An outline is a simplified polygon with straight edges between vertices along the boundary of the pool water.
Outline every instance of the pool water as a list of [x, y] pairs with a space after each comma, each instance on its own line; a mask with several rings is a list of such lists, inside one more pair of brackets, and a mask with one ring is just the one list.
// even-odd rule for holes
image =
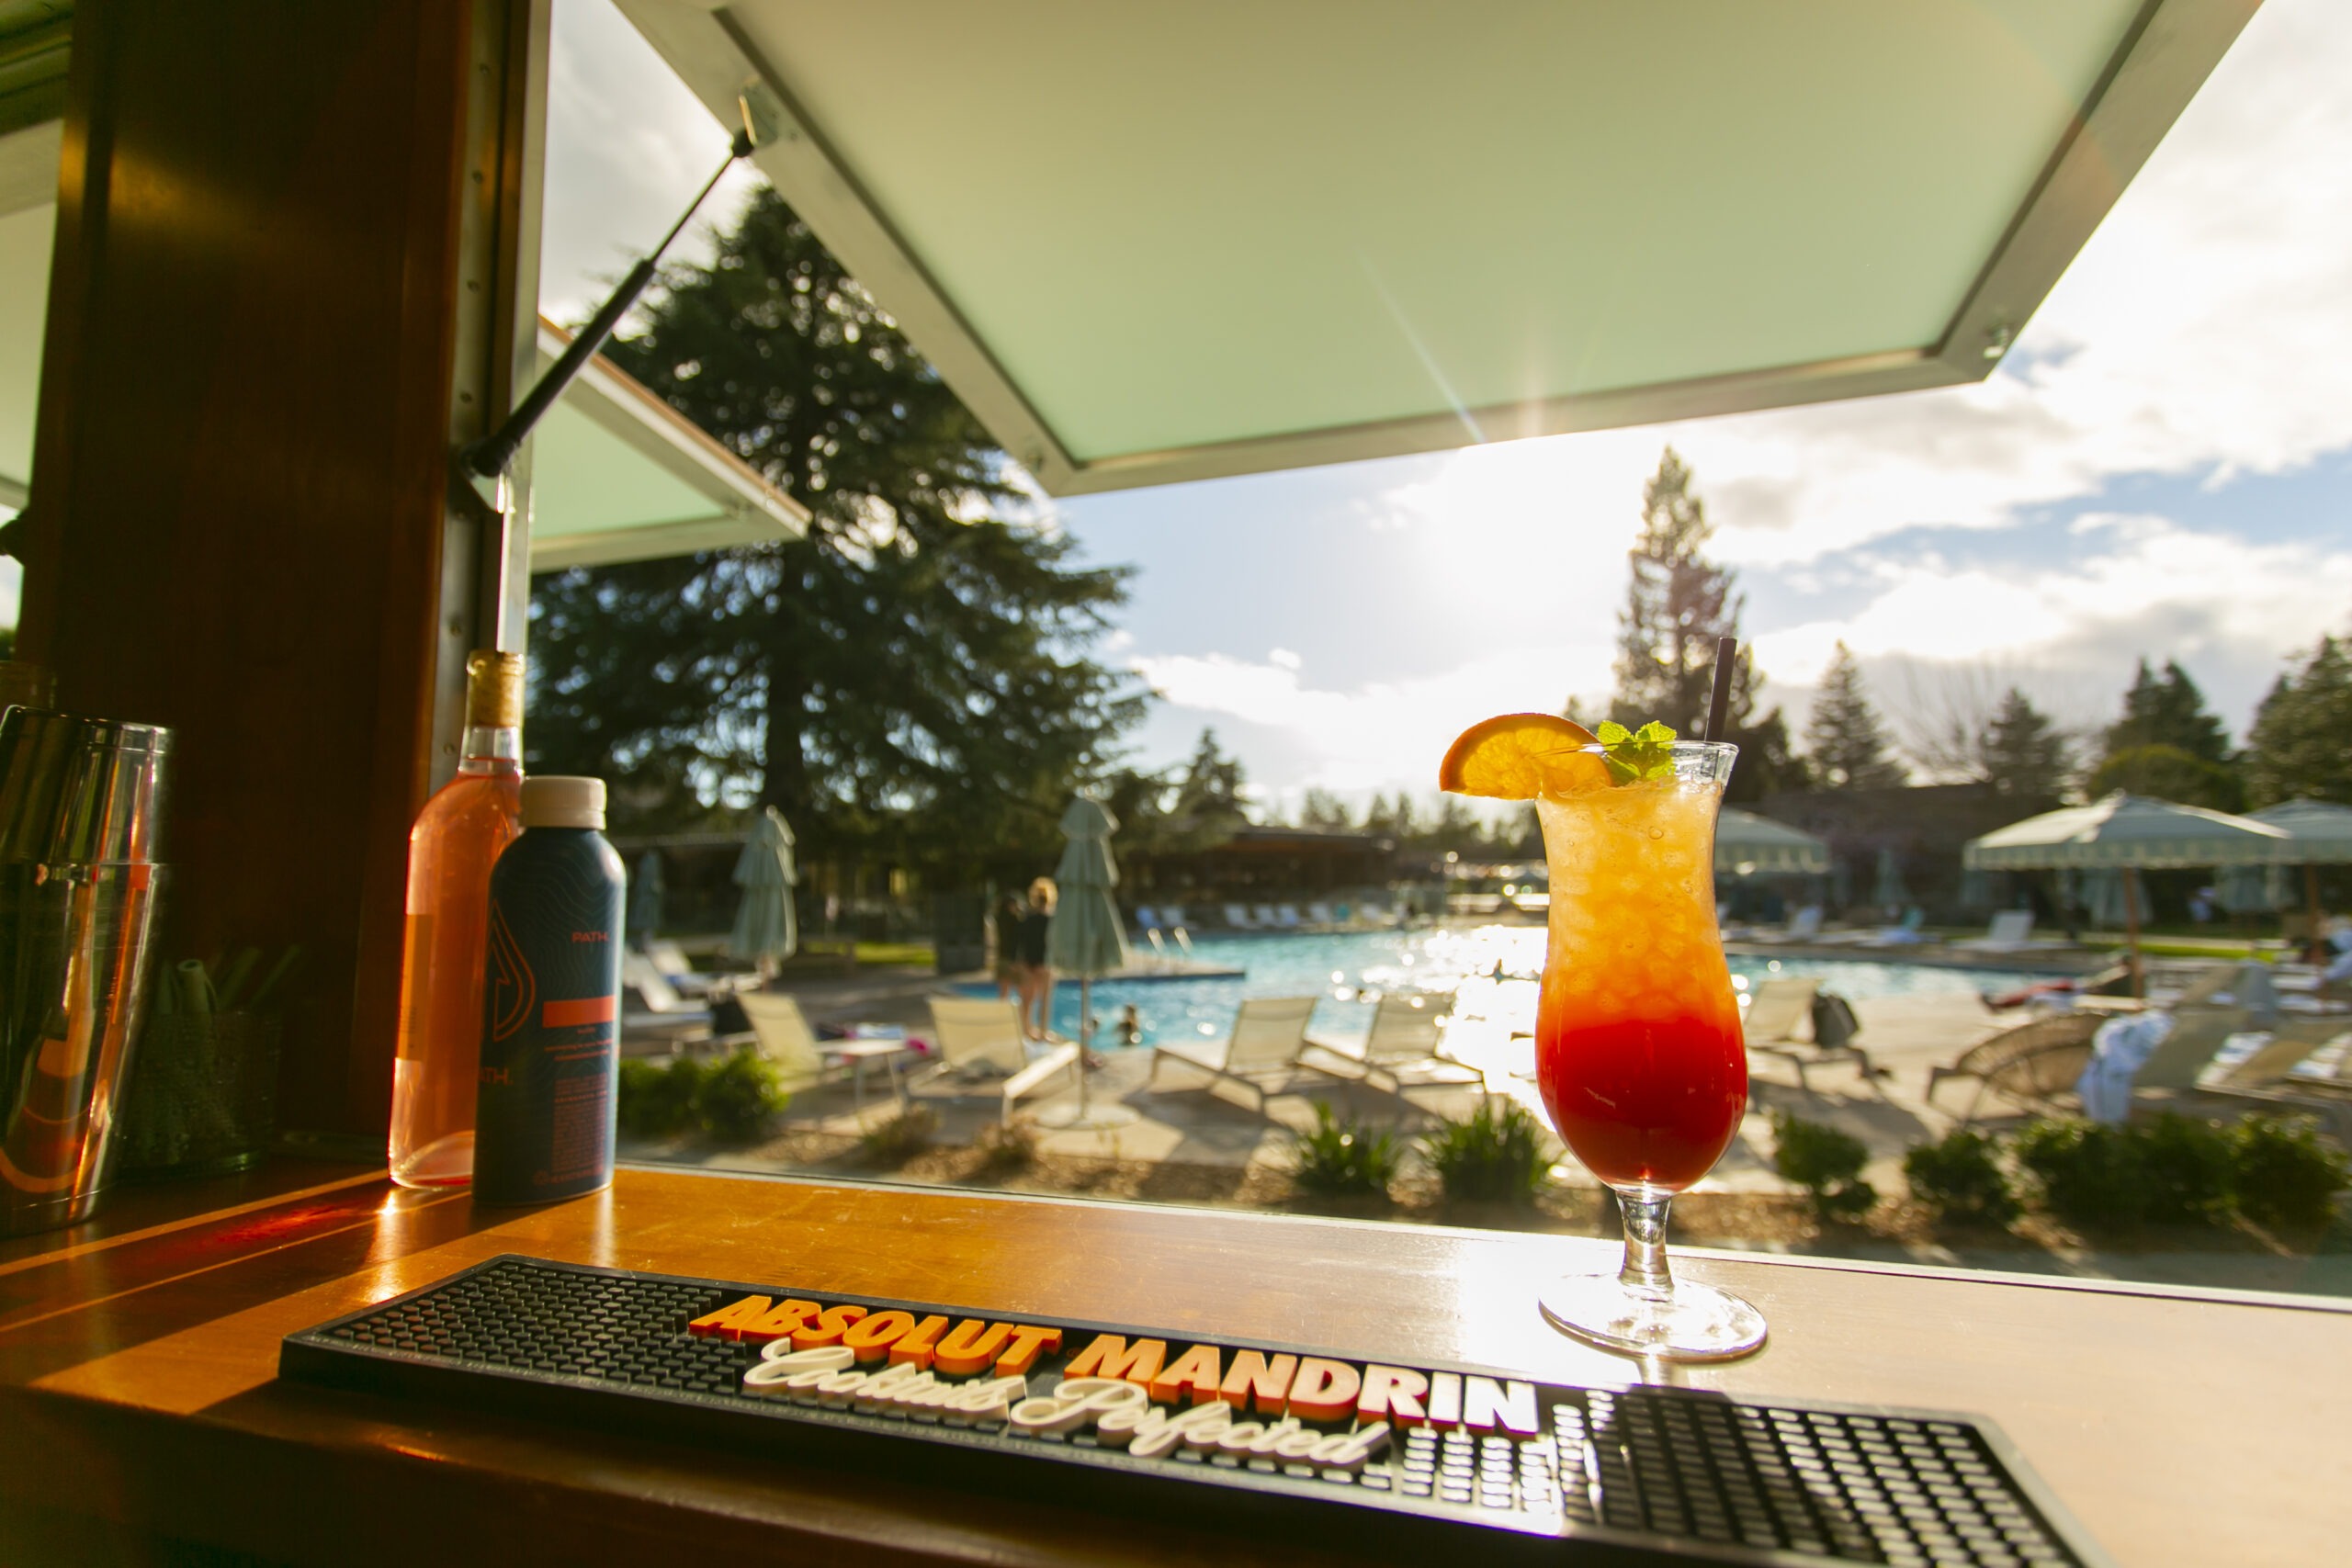
[[[1246, 972], [1239, 977], [1097, 982], [1091, 988], [1091, 1010], [1099, 1023], [1097, 1046], [1116, 1048], [1116, 1026], [1126, 1005], [1136, 1007], [1143, 1043], [1223, 1038], [1243, 998], [1318, 996], [1311, 1033], [1345, 1042], [1363, 1038], [1379, 993], [1400, 990], [1452, 991], [1456, 997], [1454, 1034], [1488, 1033], [1501, 1038], [1532, 1030], [1546, 935], [1543, 927], [1499, 925], [1466, 930], [1196, 937], [1193, 952], [1205, 963]], [[1851, 1000], [1894, 996], [2008, 991], [2047, 976], [1997, 969], [1954, 969], [1894, 962], [1779, 959], [1734, 955], [1729, 962], [1736, 984], [1781, 976], [1815, 979]], [[1055, 1031], [1078, 1038], [1080, 987], [1066, 976], [1057, 984], [1052, 1011]], [[976, 986], [971, 994], [992, 994], [993, 987]]]

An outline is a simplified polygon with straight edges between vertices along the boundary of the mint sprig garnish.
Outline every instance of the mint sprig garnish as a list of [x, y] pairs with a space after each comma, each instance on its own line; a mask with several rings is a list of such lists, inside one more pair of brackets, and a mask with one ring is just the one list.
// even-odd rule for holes
[[1604, 749], [1604, 760], [1615, 783], [1621, 784], [1671, 776], [1673, 769], [1672, 744], [1678, 737], [1675, 730], [1657, 721], [1650, 721], [1635, 731], [1615, 722], [1604, 722], [1599, 726], [1595, 736]]

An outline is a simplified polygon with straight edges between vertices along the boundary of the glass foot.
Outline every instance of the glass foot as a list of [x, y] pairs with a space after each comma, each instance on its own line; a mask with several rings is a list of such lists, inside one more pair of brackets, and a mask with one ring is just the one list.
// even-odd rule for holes
[[1629, 1289], [1616, 1273], [1556, 1278], [1539, 1292], [1541, 1308], [1555, 1327], [1602, 1348], [1632, 1355], [1676, 1360], [1722, 1360], [1746, 1356], [1760, 1348], [1768, 1335], [1762, 1314], [1740, 1297], [1710, 1286], [1677, 1280], [1663, 1294]]

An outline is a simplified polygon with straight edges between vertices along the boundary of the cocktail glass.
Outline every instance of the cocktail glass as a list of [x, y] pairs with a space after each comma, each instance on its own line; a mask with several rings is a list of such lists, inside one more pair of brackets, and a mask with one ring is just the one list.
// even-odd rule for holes
[[1679, 742], [1640, 779], [1536, 800], [1550, 867], [1550, 931], [1535, 1037], [1539, 1088], [1556, 1129], [1574, 1155], [1619, 1195], [1626, 1249], [1620, 1272], [1557, 1279], [1540, 1292], [1542, 1309], [1562, 1329], [1610, 1349], [1669, 1359], [1721, 1359], [1748, 1353], [1763, 1343], [1767, 1325], [1753, 1305], [1719, 1289], [1671, 1278], [1664, 1241], [1670, 1200], [1713, 1167], [1737, 1130], [1747, 1103], [1746, 1057], [1740, 1018], [1720, 940], [1713, 893], [1713, 839], [1722, 793], [1737, 750], [1732, 745]]

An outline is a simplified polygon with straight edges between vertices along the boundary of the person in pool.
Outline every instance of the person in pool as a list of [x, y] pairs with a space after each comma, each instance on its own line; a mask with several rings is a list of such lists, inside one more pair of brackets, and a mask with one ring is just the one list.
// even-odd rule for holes
[[1057, 887], [1051, 878], [1040, 876], [1030, 886], [1028, 906], [1019, 924], [1016, 955], [1020, 967], [1019, 983], [1021, 998], [1020, 1013], [1023, 1033], [1032, 1041], [1045, 1041], [1048, 1036], [1054, 974], [1047, 961], [1047, 932], [1057, 896]]

